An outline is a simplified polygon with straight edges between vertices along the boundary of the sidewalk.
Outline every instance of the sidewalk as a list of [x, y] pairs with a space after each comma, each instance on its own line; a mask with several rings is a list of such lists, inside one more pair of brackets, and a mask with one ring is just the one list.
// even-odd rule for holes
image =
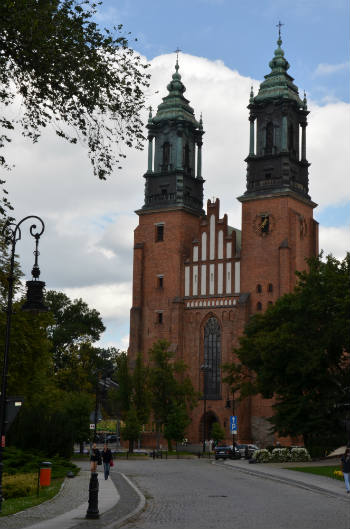
[[[349, 494], [346, 494], [344, 482], [324, 476], [289, 470], [287, 469], [290, 467], [326, 466], [330, 464], [329, 462], [321, 463], [277, 463], [271, 464], [267, 463], [251, 464], [246, 460], [229, 460], [225, 461], [225, 465], [235, 470], [259, 477], [259, 478], [272, 480], [305, 489], [329, 495], [343, 498], [350, 502]], [[337, 465], [338, 461], [331, 463]]]
[[[144, 499], [126, 477], [112, 470], [109, 479], [105, 480], [102, 472], [98, 472], [99, 488], [99, 508], [100, 518], [95, 520], [88, 520], [84, 518], [88, 507], [89, 483], [90, 477], [89, 462], [75, 462], [81, 469], [80, 473], [74, 478], [66, 478], [60, 492], [52, 499], [37, 506], [0, 519], [0, 529], [70, 529], [75, 528], [79, 529], [90, 528], [113, 528], [130, 516], [136, 513], [138, 509], [143, 507]], [[119, 505], [121, 498], [123, 505]]]

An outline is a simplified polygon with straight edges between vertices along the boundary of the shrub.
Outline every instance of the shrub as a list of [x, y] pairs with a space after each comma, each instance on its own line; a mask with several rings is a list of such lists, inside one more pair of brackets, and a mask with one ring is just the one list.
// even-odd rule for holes
[[311, 461], [311, 458], [309, 453], [306, 448], [300, 447], [295, 447], [297, 448], [292, 448], [290, 454], [290, 461], [295, 462], [306, 462]]
[[68, 471], [72, 471], [75, 475], [79, 469], [74, 464], [67, 460], [56, 456], [52, 457], [48, 457], [42, 453], [26, 451], [13, 447], [6, 447], [4, 451], [4, 470], [8, 475], [12, 474], [37, 473], [39, 466], [42, 461], [49, 460], [52, 464], [52, 478], [64, 477]]
[[275, 448], [272, 450], [271, 457], [271, 462], [288, 462], [291, 460], [291, 456], [290, 452], [288, 448]]
[[266, 449], [259, 449], [261, 450], [256, 450], [253, 455], [253, 459], [257, 459], [255, 460], [260, 463], [265, 463], [270, 462], [271, 458], [271, 456], [270, 452]]
[[34, 473], [28, 474], [4, 475], [3, 482], [3, 495], [5, 499], [15, 498], [29, 496], [34, 495], [36, 490], [37, 484], [37, 474]]

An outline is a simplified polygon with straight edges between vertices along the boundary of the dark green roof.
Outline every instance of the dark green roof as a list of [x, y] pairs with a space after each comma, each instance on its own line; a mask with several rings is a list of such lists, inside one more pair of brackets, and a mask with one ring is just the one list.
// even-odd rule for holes
[[200, 123], [196, 121], [193, 108], [189, 104], [189, 102], [183, 95], [186, 89], [181, 80], [181, 75], [178, 73], [179, 67], [177, 60], [175, 67], [176, 72], [172, 75], [172, 79], [167, 87], [169, 94], [163, 98], [163, 102], [158, 107], [157, 114], [148, 122], [156, 124], [165, 120], [184, 120], [192, 123], [196, 128], [200, 128]]
[[274, 53], [274, 57], [269, 64], [271, 71], [269, 74], [265, 75], [265, 81], [262, 82], [258, 93], [253, 100], [256, 103], [264, 102], [270, 99], [285, 99], [294, 100], [301, 108], [303, 105], [303, 101], [299, 98], [298, 87], [293, 82], [294, 80], [287, 72], [290, 66], [284, 56], [284, 52], [281, 47], [282, 41], [280, 36], [277, 42], [278, 46]]

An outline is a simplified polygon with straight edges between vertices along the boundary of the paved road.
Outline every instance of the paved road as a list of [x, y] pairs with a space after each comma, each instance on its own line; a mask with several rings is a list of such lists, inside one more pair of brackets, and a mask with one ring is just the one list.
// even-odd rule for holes
[[350, 498], [344, 493], [344, 497], [337, 497], [326, 492], [309, 491], [290, 484], [279, 483], [260, 477], [248, 475], [223, 465], [201, 460], [156, 460], [154, 461], [118, 461], [118, 470], [126, 475], [136, 484], [146, 497], [147, 503], [146, 509], [134, 519], [122, 526], [134, 529], [287, 529], [350, 529]]

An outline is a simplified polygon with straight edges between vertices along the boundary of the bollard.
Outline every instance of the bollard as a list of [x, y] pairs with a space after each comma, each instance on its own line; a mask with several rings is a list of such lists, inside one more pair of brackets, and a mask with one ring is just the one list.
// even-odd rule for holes
[[95, 519], [99, 518], [98, 499], [99, 484], [98, 481], [98, 474], [92, 471], [89, 486], [89, 494], [88, 507], [86, 515], [86, 519]]
[[201, 456], [201, 453], [199, 451], [198, 454], [197, 453], [199, 460]]

